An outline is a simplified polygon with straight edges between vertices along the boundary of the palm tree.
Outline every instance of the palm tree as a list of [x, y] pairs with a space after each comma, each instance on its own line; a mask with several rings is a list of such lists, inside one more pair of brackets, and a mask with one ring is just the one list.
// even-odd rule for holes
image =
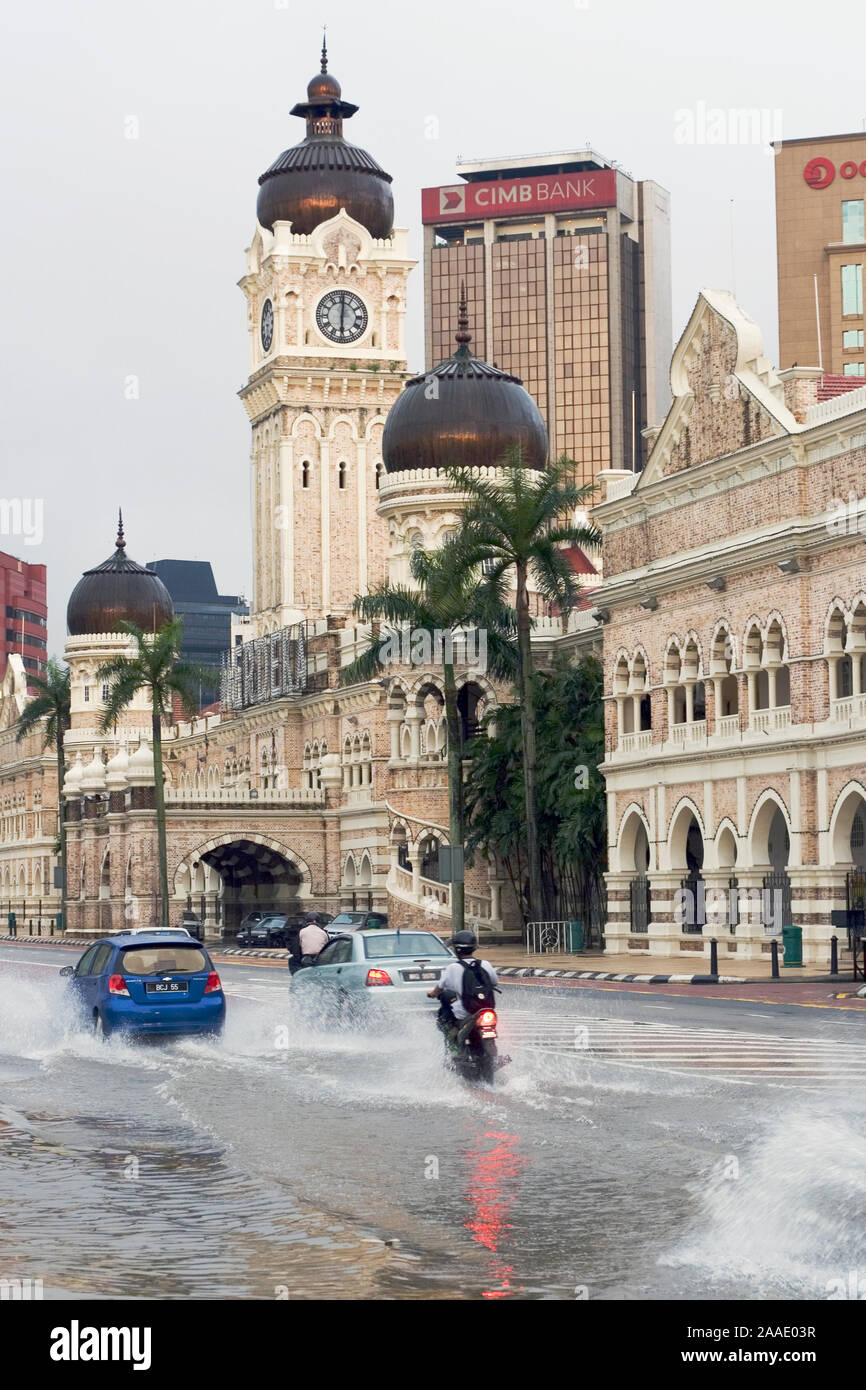
[[28, 686], [33, 687], [37, 693], [25, 706], [18, 720], [16, 739], [20, 743], [39, 725], [43, 723], [43, 749], [54, 747], [56, 755], [58, 790], [58, 836], [62, 883], [61, 893], [61, 914], [65, 905], [66, 879], [66, 836], [62, 792], [65, 775], [64, 735], [70, 726], [70, 672], [68, 666], [62, 665], [52, 656], [47, 662], [44, 675], [28, 672]]
[[152, 706], [152, 741], [157, 824], [161, 909], [160, 919], [162, 926], [168, 926], [169, 907], [164, 784], [162, 757], [162, 723], [171, 717], [176, 697], [187, 718], [194, 718], [198, 711], [197, 692], [205, 672], [197, 666], [181, 660], [182, 619], [174, 616], [153, 634], [147, 634], [131, 622], [122, 621], [117, 624], [119, 630], [128, 634], [135, 649], [133, 655], [118, 655], [99, 667], [96, 679], [107, 683], [109, 688], [101, 723], [103, 732], [109, 732], [140, 691], [146, 691]]
[[[352, 612], [375, 627], [369, 648], [341, 672], [341, 685], [354, 684], [378, 678], [388, 665], [389, 643], [377, 626], [384, 622], [390, 629], [410, 628], [414, 642], [418, 634], [426, 634], [431, 652], [441, 643], [443, 659], [443, 689], [447, 734], [449, 801], [449, 837], [452, 848], [464, 849], [463, 765], [462, 735], [453, 652], [454, 633], [474, 627], [485, 633], [487, 670], [503, 679], [512, 678], [516, 670], [513, 639], [508, 638], [514, 630], [513, 614], [491, 594], [482, 594], [473, 575], [467, 573], [455, 583], [455, 538], [449, 538], [439, 550], [429, 553], [416, 546], [409, 560], [413, 586], [384, 584], [366, 596], [356, 597]], [[462, 931], [465, 920], [465, 884], [451, 878], [451, 930]]]
[[462, 517], [462, 530], [455, 539], [455, 583], [462, 585], [481, 568], [487, 603], [504, 603], [507, 593], [516, 590], [516, 613], [518, 686], [521, 703], [530, 912], [537, 917], [547, 909], [537, 828], [536, 713], [528, 581], [532, 579], [541, 597], [566, 619], [579, 597], [579, 587], [566, 547], [599, 547], [602, 536], [595, 526], [572, 519], [576, 511], [584, 507], [593, 490], [593, 484], [578, 486], [574, 480], [576, 464], [564, 457], [540, 471], [527, 468], [519, 444], [507, 451], [500, 479], [484, 477], [471, 470], [452, 466], [444, 469], [458, 493], [468, 499]]

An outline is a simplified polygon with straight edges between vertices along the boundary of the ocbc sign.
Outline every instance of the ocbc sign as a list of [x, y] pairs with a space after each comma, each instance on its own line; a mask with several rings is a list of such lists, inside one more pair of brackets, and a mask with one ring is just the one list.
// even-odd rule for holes
[[[833, 162], [824, 155], [811, 158], [804, 167], [803, 174], [804, 179], [809, 186], [814, 189], [821, 189], [830, 185], [834, 180], [836, 173], [836, 168]], [[866, 178], [866, 159], [859, 164], [853, 160], [847, 160], [841, 164], [838, 171], [841, 178], [849, 180], [857, 176]]]

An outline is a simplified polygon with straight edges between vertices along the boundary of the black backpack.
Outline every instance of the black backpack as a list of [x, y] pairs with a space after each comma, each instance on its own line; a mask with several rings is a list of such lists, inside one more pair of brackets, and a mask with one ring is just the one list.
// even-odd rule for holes
[[474, 1014], [486, 1008], [492, 1008], [495, 1002], [494, 989], [489, 977], [478, 959], [460, 960], [463, 970], [461, 998], [467, 1013]]

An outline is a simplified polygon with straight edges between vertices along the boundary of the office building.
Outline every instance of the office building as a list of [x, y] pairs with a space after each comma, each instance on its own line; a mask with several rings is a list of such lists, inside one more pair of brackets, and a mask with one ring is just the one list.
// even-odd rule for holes
[[519, 377], [539, 405], [549, 433], [551, 457], [566, 454], [577, 462], [580, 481], [591, 481], [603, 468], [641, 470], [647, 453], [642, 431], [662, 422], [669, 404], [668, 365], [672, 347], [669, 212], [669, 194], [652, 181], [638, 181], [591, 150], [459, 163], [460, 184], [422, 190], [427, 370], [451, 353], [461, 285], [465, 282], [473, 347], [478, 356]]
[[821, 367], [825, 373], [845, 377], [866, 377], [866, 361], [863, 277], [866, 260], [866, 226], [863, 219], [866, 200], [866, 132], [777, 142], [775, 158], [780, 367], [803, 366]]
[[0, 551], [0, 612], [3, 616], [3, 625], [0, 631], [0, 679], [4, 676], [8, 656], [14, 652], [21, 656], [25, 669], [29, 672], [44, 673], [47, 656], [47, 625], [46, 566], [39, 564], [32, 564]]

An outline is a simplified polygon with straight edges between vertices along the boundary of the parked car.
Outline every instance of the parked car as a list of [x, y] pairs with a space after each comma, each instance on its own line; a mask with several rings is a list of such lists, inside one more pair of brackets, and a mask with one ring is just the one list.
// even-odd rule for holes
[[256, 947], [261, 949], [280, 948], [287, 946], [289, 923], [288, 919], [283, 913], [265, 917], [245, 928], [243, 927], [237, 932], [236, 941], [237, 945], [243, 947]]
[[189, 932], [190, 935], [200, 941], [204, 940], [204, 924], [201, 918], [196, 912], [190, 910], [186, 910], [182, 912], [181, 928]]
[[328, 913], [317, 909], [311, 909], [298, 914], [299, 918], [306, 924], [313, 924], [328, 928], [333, 919], [333, 914]]
[[335, 936], [360, 930], [387, 929], [388, 925], [388, 919], [387, 914], [378, 911], [368, 910], [366, 911], [349, 911], [341, 912], [327, 922], [326, 929], [330, 935]]
[[240, 930], [245, 930], [264, 919], [265, 917], [274, 915], [272, 912], [257, 909], [249, 912], [244, 916], [240, 924]]
[[62, 967], [59, 975], [67, 977], [74, 1007], [96, 1034], [106, 1038], [114, 1033], [139, 1034], [221, 1034], [227, 1006], [220, 979], [206, 950], [185, 932], [158, 930], [121, 933], [98, 941], [88, 948], [75, 966]]
[[434, 933], [421, 930], [396, 931], [375, 928], [354, 930], [351, 934], [334, 938], [322, 951], [313, 964], [298, 971], [292, 976], [291, 995], [299, 1001], [318, 1002], [359, 1017], [370, 1007], [404, 1005], [429, 1008], [426, 993], [440, 978], [444, 970], [454, 959], [453, 954]]

